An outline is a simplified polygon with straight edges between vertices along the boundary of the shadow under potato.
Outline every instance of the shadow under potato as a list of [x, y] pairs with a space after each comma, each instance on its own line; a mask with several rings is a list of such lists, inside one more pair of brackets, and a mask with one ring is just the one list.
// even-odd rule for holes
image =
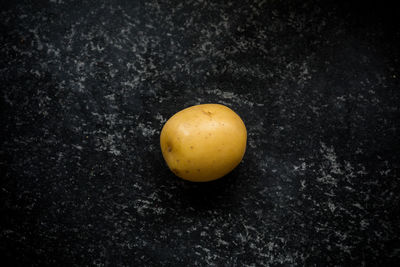
[[224, 207], [232, 205], [235, 201], [234, 200], [238, 190], [237, 182], [240, 175], [240, 171], [238, 166], [231, 172], [224, 176], [216, 180], [208, 182], [192, 182], [184, 180], [181, 180], [178, 184], [179, 197], [182, 205], [187, 206], [186, 205], [194, 209], [206, 209], [213, 208]]

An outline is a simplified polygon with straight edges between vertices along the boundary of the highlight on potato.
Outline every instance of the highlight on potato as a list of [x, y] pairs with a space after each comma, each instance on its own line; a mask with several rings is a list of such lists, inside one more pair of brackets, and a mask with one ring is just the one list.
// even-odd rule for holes
[[160, 136], [160, 143], [162, 154], [169, 168], [177, 176], [183, 179], [195, 182], [205, 182], [214, 180], [223, 177], [234, 169], [241, 161], [246, 151], [247, 135], [247, 131], [244, 123], [240, 117], [232, 109], [220, 104], [202, 104], [189, 107], [182, 110], [173, 115], [163, 126]]

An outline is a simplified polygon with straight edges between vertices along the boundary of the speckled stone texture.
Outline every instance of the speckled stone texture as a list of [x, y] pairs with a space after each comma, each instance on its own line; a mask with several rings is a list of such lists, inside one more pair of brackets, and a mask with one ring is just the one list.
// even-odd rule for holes
[[[395, 9], [382, 3], [361, 1], [338, 5], [333, 1], [281, 1], [277, 0], [247, 1], [81, 1], [51, 0], [1, 4], [0, 17], [1, 198], [0, 252], [2, 265], [6, 262], [13, 266], [375, 266], [395, 265], [400, 259], [400, 71], [400, 38]], [[242, 163], [229, 175], [212, 183], [196, 184], [177, 179], [166, 167], [159, 148], [159, 133], [164, 122], [178, 110], [199, 103], [222, 103], [235, 110], [245, 121], [248, 131], [248, 148]]]

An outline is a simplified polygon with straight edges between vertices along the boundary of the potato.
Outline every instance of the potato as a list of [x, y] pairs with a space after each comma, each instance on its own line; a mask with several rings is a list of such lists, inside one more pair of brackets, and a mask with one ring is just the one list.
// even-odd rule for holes
[[171, 117], [164, 125], [160, 137], [160, 145], [163, 156], [168, 166], [177, 176], [186, 180], [197, 182], [204, 182], [217, 179], [225, 175], [231, 171], [239, 164], [243, 157], [246, 149], [247, 135], [246, 127], [240, 117], [232, 110], [224, 105], [216, 104], [203, 104], [189, 107], [180, 111]]

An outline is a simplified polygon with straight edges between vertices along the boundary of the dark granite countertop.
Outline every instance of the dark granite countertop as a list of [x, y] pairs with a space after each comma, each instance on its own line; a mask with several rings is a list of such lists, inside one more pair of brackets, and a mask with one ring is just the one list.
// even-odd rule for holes
[[[400, 35], [394, 7], [379, 5], [378, 1], [337, 4], [333, 1], [289, 1], [271, 0], [249, 1], [84, 1], [50, 0], [0, 4], [0, 70], [1, 148], [0, 152], [1, 190], [0, 260], [15, 266], [284, 266], [293, 265], [322, 266], [361, 266], [394, 264], [400, 260], [400, 75], [399, 69]], [[242, 163], [226, 177], [211, 183], [197, 184], [178, 179], [166, 167], [159, 148], [159, 133], [164, 122], [178, 110], [199, 103], [222, 103], [232, 108], [243, 118], [248, 130], [248, 147]]]

